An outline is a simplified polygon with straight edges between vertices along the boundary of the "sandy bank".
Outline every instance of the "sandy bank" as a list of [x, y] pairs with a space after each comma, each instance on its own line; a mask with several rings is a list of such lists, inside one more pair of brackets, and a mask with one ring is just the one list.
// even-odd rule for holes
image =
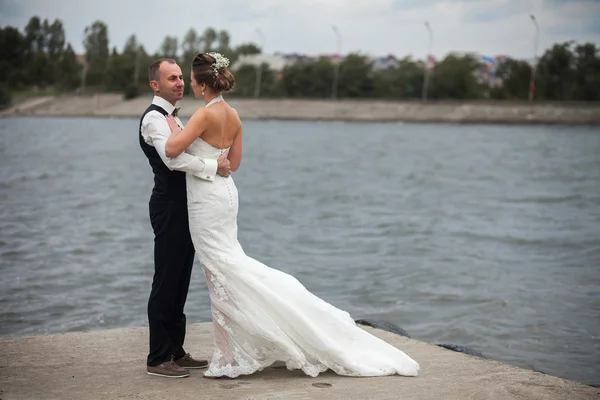
[[[600, 104], [588, 103], [551, 103], [536, 104], [532, 114], [528, 102], [445, 102], [429, 103], [373, 100], [347, 100], [339, 101], [317, 100], [281, 99], [262, 100], [231, 98], [229, 102], [239, 113], [244, 120], [305, 120], [378, 121], [428, 122], [465, 123], [595, 125], [600, 125]], [[144, 96], [127, 102], [120, 95], [110, 94], [103, 94], [95, 96], [70, 96], [35, 98], [26, 100], [2, 112], [3, 116], [25, 115], [40, 116], [64, 116], [127, 117], [138, 118], [150, 102], [152, 96]], [[181, 116], [188, 117], [204, 103], [186, 96], [181, 102], [182, 107]]]

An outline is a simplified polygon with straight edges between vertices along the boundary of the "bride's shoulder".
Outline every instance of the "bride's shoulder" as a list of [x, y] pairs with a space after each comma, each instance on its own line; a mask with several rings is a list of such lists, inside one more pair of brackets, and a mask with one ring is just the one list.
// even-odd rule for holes
[[229, 107], [233, 114], [237, 119], [240, 119], [239, 115], [236, 109], [230, 106]]
[[208, 124], [211, 124], [213, 119], [207, 109], [200, 107], [202, 108], [199, 108], [193, 113], [188, 122], [188, 125], [192, 125], [196, 126], [200, 125], [204, 126]]
[[192, 116], [194, 118], [206, 118], [210, 113], [208, 108], [202, 107], [198, 107], [194, 112]]

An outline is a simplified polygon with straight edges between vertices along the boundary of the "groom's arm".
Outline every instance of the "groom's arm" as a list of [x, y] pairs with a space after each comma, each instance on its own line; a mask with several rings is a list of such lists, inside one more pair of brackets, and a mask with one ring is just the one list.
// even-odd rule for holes
[[179, 156], [170, 158], [166, 156], [165, 150], [166, 142], [171, 132], [170, 128], [164, 116], [157, 112], [150, 112], [143, 118], [141, 131], [144, 139], [148, 144], [154, 146], [165, 165], [171, 170], [177, 170], [190, 173], [199, 178], [210, 181], [214, 181], [217, 171], [218, 164], [217, 160], [200, 158], [183, 152]]

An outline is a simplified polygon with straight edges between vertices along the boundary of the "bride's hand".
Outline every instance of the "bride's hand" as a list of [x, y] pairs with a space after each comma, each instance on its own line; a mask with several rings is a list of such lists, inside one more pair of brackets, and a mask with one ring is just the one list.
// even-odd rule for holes
[[181, 130], [173, 116], [167, 115], [166, 118], [172, 133], [177, 133], [181, 131]]

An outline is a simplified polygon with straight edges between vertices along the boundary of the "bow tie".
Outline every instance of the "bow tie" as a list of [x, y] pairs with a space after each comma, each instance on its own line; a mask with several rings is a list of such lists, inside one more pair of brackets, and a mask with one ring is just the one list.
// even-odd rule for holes
[[182, 107], [177, 107], [179, 108], [175, 108], [171, 114], [173, 117], [177, 117], [178, 115], [178, 113], [181, 108]]

